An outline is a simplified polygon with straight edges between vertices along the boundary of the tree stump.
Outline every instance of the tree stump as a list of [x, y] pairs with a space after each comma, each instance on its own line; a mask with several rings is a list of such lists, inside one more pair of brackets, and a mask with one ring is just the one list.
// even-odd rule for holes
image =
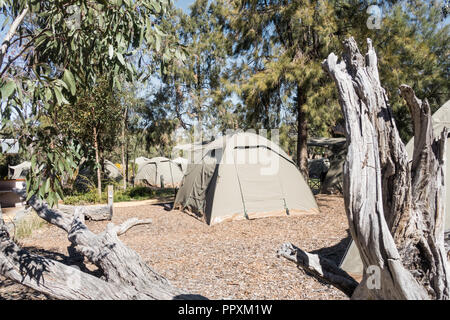
[[[335, 54], [331, 53], [323, 63], [323, 67], [333, 79], [338, 89], [339, 99], [344, 117], [348, 151], [344, 167], [344, 190], [345, 206], [352, 238], [357, 246], [364, 265], [363, 279], [353, 292], [346, 293], [354, 299], [449, 299], [449, 271], [444, 241], [445, 190], [444, 182], [445, 166], [445, 144], [448, 134], [447, 129], [435, 140], [431, 123], [431, 111], [427, 100], [419, 100], [408, 85], [400, 86], [400, 93], [406, 101], [411, 113], [414, 125], [414, 148], [413, 161], [409, 163], [405, 147], [399, 136], [385, 90], [381, 86], [378, 73], [377, 58], [369, 38], [367, 42], [368, 51], [365, 57], [361, 54], [354, 39], [349, 37], [344, 43], [343, 60], [339, 62]], [[339, 288], [332, 277], [326, 277], [327, 281]], [[296, 259], [296, 263], [303, 267], [309, 267], [303, 261]]]

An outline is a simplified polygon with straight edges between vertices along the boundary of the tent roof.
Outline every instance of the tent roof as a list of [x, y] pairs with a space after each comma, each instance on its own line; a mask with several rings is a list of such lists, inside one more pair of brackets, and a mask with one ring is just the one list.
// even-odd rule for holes
[[105, 169], [109, 171], [108, 177], [115, 179], [121, 177], [122, 177], [122, 173], [116, 165], [112, 162], [106, 159], [104, 161], [105, 165]]
[[25, 161], [21, 163], [14, 166], [9, 166], [9, 168], [14, 169], [23, 168], [27, 168], [31, 167], [31, 162], [29, 161]]
[[149, 184], [154, 186], [158, 186], [162, 183], [161, 176], [162, 176], [167, 185], [176, 186], [180, 184], [183, 177], [183, 172], [180, 164], [172, 160], [165, 157], [154, 157], [140, 163], [138, 171], [135, 177], [135, 181], [145, 181]]
[[135, 159], [135, 163], [139, 165], [140, 164], [144, 163], [150, 160], [151, 159], [141, 156]]
[[188, 163], [189, 161], [188, 159], [180, 157], [178, 157], [174, 159], [171, 160], [174, 162], [182, 164], [184, 163]]
[[321, 137], [319, 138], [312, 138], [308, 139], [307, 144], [309, 146], [316, 146], [323, 147], [338, 146], [345, 145], [346, 141], [346, 137], [338, 138], [331, 138]]
[[432, 117], [433, 121], [433, 128], [435, 135], [437, 135], [441, 133], [445, 126], [446, 127], [450, 130], [450, 100], [448, 100], [443, 106], [434, 113]]
[[209, 144], [205, 146], [203, 156], [209, 151], [217, 149], [222, 149], [225, 153], [227, 149], [228, 150], [232, 150], [237, 148], [256, 147], [265, 147], [277, 153], [281, 156], [292, 162], [292, 159], [275, 143], [269, 140], [264, 137], [254, 133], [248, 132], [239, 132], [231, 134], [222, 136], [218, 138]]
[[8, 166], [8, 178], [11, 179], [19, 179], [22, 175], [23, 171], [30, 170], [31, 168], [31, 162], [29, 161], [25, 161], [15, 166]]
[[159, 162], [172, 161], [168, 158], [164, 157], [154, 157], [150, 159], [149, 158], [149, 162], [151, 162], [155, 163]]

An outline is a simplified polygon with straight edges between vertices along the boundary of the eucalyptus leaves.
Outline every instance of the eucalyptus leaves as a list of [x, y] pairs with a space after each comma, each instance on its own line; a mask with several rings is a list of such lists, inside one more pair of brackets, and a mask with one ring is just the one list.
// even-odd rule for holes
[[143, 53], [156, 52], [164, 57], [164, 62], [168, 63], [173, 57], [182, 58], [183, 54], [177, 49], [177, 43], [166, 41], [164, 32], [159, 26], [161, 21], [167, 16], [168, 0], [143, 0], [139, 1], [125, 0], [104, 1], [70, 0], [42, 1], [21, 0], [0, 1], [0, 10], [6, 17], [3, 28], [9, 27], [8, 35], [2, 43], [2, 58], [0, 90], [2, 102], [0, 135], [18, 137], [22, 149], [30, 151], [32, 167], [28, 180], [28, 197], [34, 194], [46, 199], [51, 206], [63, 197], [62, 184], [63, 176], [71, 176], [80, 158], [79, 149], [70, 137], [65, 137], [52, 126], [51, 117], [57, 117], [55, 106], [71, 108], [75, 105], [80, 93], [89, 92], [96, 84], [99, 77], [108, 79], [111, 90], [120, 89], [122, 81], [134, 81], [147, 78], [149, 70], [141, 65]]

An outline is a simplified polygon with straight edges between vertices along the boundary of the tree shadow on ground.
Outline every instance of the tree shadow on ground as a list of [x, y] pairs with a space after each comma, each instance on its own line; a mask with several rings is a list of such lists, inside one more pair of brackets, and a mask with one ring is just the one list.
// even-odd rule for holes
[[310, 252], [326, 258], [335, 262], [337, 266], [339, 266], [352, 240], [349, 229], [346, 230], [348, 236], [340, 240], [340, 242], [334, 245], [329, 247], [326, 247]]
[[[312, 254], [317, 254], [321, 259], [325, 258], [334, 262], [339, 267], [343, 259], [352, 240], [349, 229], [347, 229], [347, 237], [343, 238], [336, 244], [332, 246], [323, 248], [309, 252]], [[320, 283], [327, 286], [332, 286], [331, 284], [311, 273], [303, 269], [302, 267], [298, 266], [299, 269], [304, 271], [307, 274], [313, 277]]]

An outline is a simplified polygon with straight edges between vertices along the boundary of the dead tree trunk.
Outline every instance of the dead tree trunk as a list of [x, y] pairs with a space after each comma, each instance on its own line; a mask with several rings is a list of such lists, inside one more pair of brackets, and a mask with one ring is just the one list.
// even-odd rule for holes
[[32, 254], [20, 248], [11, 240], [2, 222], [0, 222], [0, 274], [50, 296], [60, 299], [197, 299], [204, 297], [196, 295], [189, 295], [171, 285], [168, 280], [151, 269], [136, 252], [130, 249], [121, 242], [118, 237], [134, 226], [141, 224], [149, 224], [149, 220], [131, 219], [118, 226], [109, 223], [105, 231], [99, 234], [92, 233], [83, 222], [85, 217], [82, 207], [77, 208], [74, 213], [70, 213], [48, 208], [46, 204], [32, 196], [27, 202], [32, 206], [39, 216], [48, 222], [66, 231], [75, 252], [82, 255], [99, 268], [103, 274], [100, 278], [53, 260]]
[[[345, 204], [351, 235], [357, 246], [364, 266], [363, 279], [351, 295], [355, 299], [450, 299], [449, 271], [444, 243], [445, 189], [444, 168], [445, 144], [448, 134], [446, 130], [436, 140], [433, 135], [429, 102], [418, 99], [410, 87], [402, 85], [399, 90], [407, 103], [413, 118], [415, 140], [413, 159], [409, 164], [405, 147], [400, 138], [389, 105], [387, 95], [380, 83], [375, 52], [369, 38], [367, 56], [361, 55], [354, 39], [350, 38], [344, 42], [343, 61], [339, 61], [332, 52], [323, 63], [324, 68], [334, 80], [338, 89], [339, 98], [345, 121], [345, 129], [348, 146], [348, 152], [344, 167], [344, 192]], [[326, 281], [335, 282], [331, 276]], [[306, 265], [297, 259], [298, 265]]]

